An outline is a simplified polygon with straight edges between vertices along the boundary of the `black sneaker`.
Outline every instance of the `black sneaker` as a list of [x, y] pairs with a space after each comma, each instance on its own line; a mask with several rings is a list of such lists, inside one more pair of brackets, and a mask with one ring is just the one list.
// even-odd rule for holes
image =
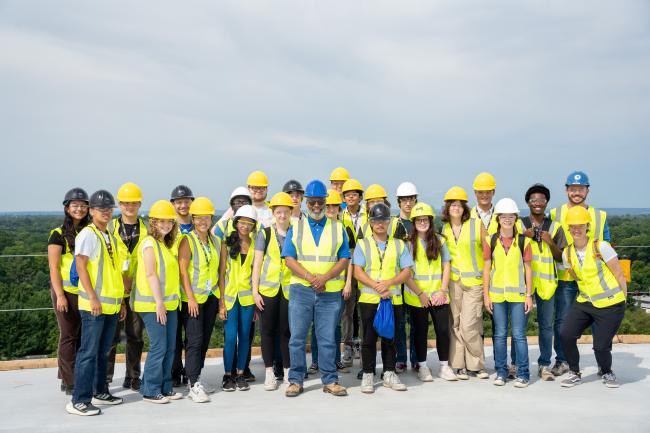
[[61, 392], [65, 392], [66, 389], [66, 385], [63, 380], [62, 380], [60, 384], [60, 390]]
[[135, 391], [139, 391], [141, 387], [141, 379], [139, 378], [135, 378], [131, 380], [131, 389]]
[[169, 403], [170, 399], [162, 394], [158, 394], [154, 396], [143, 396], [143, 401], [152, 403], [157, 404], [165, 404]]
[[240, 391], [248, 391], [250, 388], [244, 374], [238, 374], [235, 380], [237, 389]]
[[102, 410], [91, 404], [81, 403], [81, 402], [73, 404], [74, 403], [70, 402], [66, 406], [66, 411], [71, 414], [82, 416], [91, 416], [101, 414], [101, 411]]
[[255, 375], [254, 375], [250, 369], [251, 368], [246, 368], [243, 373], [243, 376], [246, 382], [254, 382], [256, 379]]
[[132, 385], [132, 379], [126, 376], [123, 382], [122, 387], [125, 389], [130, 389]]
[[223, 391], [228, 392], [230, 392], [235, 391], [236, 387], [235, 381], [231, 375], [224, 375], [223, 378], [222, 383], [222, 387]]
[[115, 397], [108, 392], [99, 394], [93, 396], [91, 403], [94, 405], [118, 405], [122, 403], [123, 399], [119, 397]]
[[349, 368], [345, 366], [342, 362], [338, 361], [336, 363], [336, 367], [337, 371], [343, 373], [347, 373], [349, 372]]
[[282, 381], [284, 378], [284, 370], [283, 365], [279, 363], [274, 363], [273, 368], [274, 374], [277, 380]]

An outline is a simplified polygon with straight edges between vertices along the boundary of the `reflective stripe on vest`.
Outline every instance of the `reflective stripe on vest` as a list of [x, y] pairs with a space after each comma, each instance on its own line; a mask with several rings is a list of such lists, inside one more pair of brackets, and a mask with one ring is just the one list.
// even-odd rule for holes
[[[452, 273], [461, 278], [470, 279], [470, 278], [477, 279], [482, 279], [482, 273], [478, 263], [476, 246], [477, 242], [477, 221], [481, 224], [479, 219], [473, 219], [471, 218], [466, 221], [461, 229], [461, 237], [467, 224], [469, 225], [469, 247], [472, 265], [472, 272], [462, 272], [454, 265], [454, 261], [452, 256], [452, 265], [451, 267]], [[445, 228], [449, 233], [451, 237], [447, 236], [450, 243], [453, 242], [457, 255], [461, 254], [458, 250], [462, 245], [457, 242], [454, 237], [452, 227], [448, 222], [445, 226]], [[478, 285], [483, 283], [472, 281], [473, 284], [468, 285]]]
[[[525, 280], [525, 268], [523, 258], [518, 244], [519, 240], [519, 236], [515, 235], [512, 243], [507, 253], [504, 248], [501, 241], [497, 239], [496, 245], [492, 254], [492, 267], [490, 277], [489, 296], [492, 302], [524, 302], [527, 290]], [[518, 275], [516, 286], [512, 286], [512, 272]], [[492, 237], [488, 235], [488, 240]]]
[[[193, 230], [186, 236], [191, 244], [192, 256], [190, 263], [192, 274], [191, 285], [192, 291], [198, 303], [201, 304], [205, 302], [208, 296], [213, 292], [219, 298], [218, 281], [218, 268], [221, 244], [217, 242], [216, 238], [212, 233], [208, 233], [208, 241], [211, 245], [210, 253], [212, 257], [209, 265], [205, 258], [205, 251], [200, 243], [200, 240]], [[209, 275], [202, 275], [201, 263], [203, 262], [207, 268], [202, 269]], [[211, 283], [211, 287], [206, 287], [206, 283], [209, 279]], [[181, 294], [183, 300], [186, 301], [186, 296], [183, 291]], [[204, 284], [199, 284], [202, 279]], [[216, 268], [211, 268], [216, 265]]]
[[[159, 283], [159, 287], [165, 307], [168, 311], [176, 310], [179, 305], [179, 299], [180, 281], [178, 271], [178, 264], [171, 248], [168, 251], [169, 259], [166, 259], [159, 241], [149, 236], [154, 245], [157, 253], [156, 265]], [[156, 300], [151, 291], [146, 275], [146, 271], [143, 257], [144, 251], [141, 245], [139, 246], [138, 253], [139, 257], [138, 266], [136, 273], [136, 281], [135, 292], [133, 298], [133, 311], [140, 312], [152, 312], [156, 311]], [[168, 277], [168, 268], [174, 274]]]
[[254, 248], [256, 233], [251, 233], [250, 237], [251, 239], [249, 249], [243, 264], [241, 262], [241, 255], [239, 254], [233, 259], [228, 253], [227, 258], [224, 288], [224, 299], [227, 310], [231, 309], [236, 299], [239, 299], [240, 306], [248, 306], [254, 304], [252, 288], [252, 263], [255, 249]]
[[59, 265], [59, 273], [61, 277], [63, 290], [69, 293], [74, 294], [78, 294], [79, 290], [78, 286], [73, 286], [69, 280], [71, 268], [72, 264], [74, 260], [74, 251], [71, 251], [66, 238], [63, 235], [61, 227], [59, 227], [54, 229], [50, 231], [50, 236], [55, 232], [59, 233], [66, 244], [63, 248]]
[[[611, 271], [607, 266], [603, 267], [603, 261], [601, 257], [596, 257], [593, 241], [589, 243], [591, 251], [585, 253], [584, 262], [581, 267], [577, 264], [578, 259], [574, 244], [569, 245], [568, 252], [571, 256], [570, 262], [573, 267], [573, 271], [577, 277], [578, 289], [578, 302], [591, 302], [596, 308], [604, 308], [625, 301], [625, 296], [616, 279]], [[593, 276], [593, 267], [595, 267], [596, 272]]]
[[[363, 250], [366, 260], [364, 270], [371, 279], [378, 280], [380, 279], [384, 270], [389, 271], [391, 275], [390, 278], [394, 277], [399, 271], [399, 260], [403, 250], [400, 246], [401, 240], [393, 238], [387, 239], [384, 254], [386, 254], [390, 244], [394, 245], [395, 255], [395, 261], [392, 265], [393, 269], [381, 267], [380, 273], [373, 275], [373, 247], [379, 252], [375, 243], [371, 244], [369, 238], [363, 238]], [[379, 303], [380, 295], [372, 288], [364, 286], [359, 282], [359, 290], [361, 294], [358, 302], [365, 303]], [[399, 305], [403, 304], [402, 294], [400, 286], [390, 286], [389, 291], [391, 296], [391, 300], [394, 305]], [[384, 265], [386, 262], [384, 258]], [[362, 295], [369, 295], [365, 297]]]
[[275, 225], [269, 231], [269, 239], [265, 240], [267, 244], [266, 252], [263, 258], [263, 261], [258, 288], [259, 293], [265, 296], [272, 297], [276, 296], [280, 287], [286, 287], [287, 290], [283, 290], [283, 294], [288, 300], [288, 286], [290, 285], [291, 272], [286, 266], [285, 261], [281, 256], [281, 252], [276, 233]]

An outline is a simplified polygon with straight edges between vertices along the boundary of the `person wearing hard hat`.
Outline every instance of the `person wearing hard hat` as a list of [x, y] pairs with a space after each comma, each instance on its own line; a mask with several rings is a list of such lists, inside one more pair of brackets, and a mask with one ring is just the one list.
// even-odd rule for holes
[[493, 206], [492, 202], [494, 198], [496, 187], [496, 180], [490, 173], [482, 172], [473, 180], [473, 188], [477, 201], [477, 205], [471, 209], [471, 217], [474, 218], [480, 219], [489, 235], [496, 233], [497, 225], [496, 216], [493, 211]]
[[483, 340], [483, 322], [482, 318], [483, 296], [482, 284], [483, 262], [481, 251], [481, 240], [486, 231], [479, 219], [470, 217], [467, 192], [459, 186], [454, 186], [447, 191], [444, 197], [444, 207], [442, 213], [443, 228], [441, 233], [446, 239], [451, 258], [451, 284], [450, 288], [451, 302], [450, 306], [451, 312], [450, 364], [459, 380], [467, 380], [471, 375], [486, 380], [489, 376], [485, 368], [485, 362]]
[[109, 391], [106, 376], [107, 357], [119, 317], [124, 319], [125, 313], [124, 286], [115, 237], [107, 230], [107, 226], [112, 217], [115, 201], [111, 193], [105, 190], [98, 190], [90, 196], [89, 204], [92, 223], [82, 229], [75, 239], [75, 260], [79, 281], [78, 305], [81, 318], [81, 340], [75, 363], [74, 376], [74, 388], [71, 401], [65, 406], [68, 413], [83, 416], [99, 415], [102, 411], [95, 405], [116, 405], [122, 403], [122, 398], [113, 396]]
[[193, 230], [180, 241], [178, 256], [180, 279], [182, 286], [180, 319], [183, 323], [187, 341], [186, 345], [185, 368], [189, 388], [188, 397], [196, 403], [209, 402], [208, 394], [216, 391], [200, 378], [216, 319], [219, 301], [218, 276], [221, 243], [209, 232], [215, 209], [211, 201], [205, 197], [197, 197], [191, 204], [189, 212], [192, 217]]
[[[222, 241], [220, 256], [219, 276], [218, 283], [220, 292], [219, 311], [220, 318], [225, 321], [224, 326], [224, 349], [223, 353], [225, 374], [222, 383], [223, 391], [248, 390], [249, 386], [244, 375], [250, 343], [250, 335], [255, 307], [251, 285], [257, 218], [256, 209], [250, 205], [244, 205], [237, 210], [233, 219], [234, 230]], [[235, 378], [232, 374], [234, 366], [236, 369]], [[235, 349], [237, 353], [237, 361], [235, 366]]]
[[[389, 207], [391, 206], [385, 189], [380, 184], [371, 184], [364, 193], [364, 197], [366, 202], [366, 213], [369, 214], [370, 209], [377, 204], [382, 203]], [[359, 231], [358, 239], [362, 239], [365, 237], [370, 237], [372, 233], [369, 221], [362, 225]], [[389, 237], [393, 236], [396, 229], [396, 225], [394, 219], [391, 217], [388, 228]]]
[[270, 227], [259, 230], [256, 238], [253, 265], [252, 283], [253, 297], [260, 316], [261, 349], [266, 371], [264, 386], [267, 391], [277, 390], [278, 380], [274, 371], [274, 361], [278, 358], [276, 352], [276, 339], [279, 338], [279, 347], [281, 354], [281, 363], [284, 368], [284, 378], [288, 377], [288, 367], [290, 363], [288, 344], [290, 336], [288, 317], [289, 284], [291, 273], [281, 255], [281, 246], [285, 240], [290, 223], [292, 210], [294, 203], [289, 195], [284, 192], [278, 192], [271, 198], [270, 205], [274, 218], [274, 222]]
[[[192, 219], [189, 212], [190, 207], [194, 199], [194, 195], [190, 188], [184, 185], [177, 185], [171, 192], [170, 197], [170, 201], [174, 207], [177, 217], [175, 242], [172, 250], [177, 254], [182, 238], [192, 230]], [[183, 338], [183, 320], [177, 320], [176, 344], [172, 369], [172, 378], [174, 387], [179, 387], [182, 385], [187, 385], [188, 381], [183, 365], [182, 354], [185, 347], [187, 338]]]
[[532, 311], [532, 251], [529, 240], [516, 230], [519, 210], [515, 202], [509, 198], [503, 198], [493, 207], [497, 218], [497, 232], [491, 235], [486, 235], [483, 244], [483, 292], [485, 308], [493, 315], [494, 330], [493, 346], [496, 374], [494, 385], [501, 386], [505, 385], [508, 376], [507, 353], [507, 341], [508, 327], [510, 321], [516, 356], [516, 376], [514, 386], [518, 388], [527, 388], [530, 379], [529, 369], [528, 346], [526, 335], [527, 325], [527, 315]]
[[[344, 296], [345, 302], [341, 320], [342, 334], [342, 340], [344, 344], [344, 350], [342, 358], [342, 363], [347, 367], [352, 366], [354, 359], [360, 359], [360, 345], [358, 319], [358, 313], [356, 308], [359, 295], [358, 288], [358, 282], [354, 279], [353, 274], [352, 264], [350, 263], [348, 271], [348, 277], [344, 291]], [[360, 228], [367, 222], [367, 214], [364, 208], [360, 205], [364, 192], [363, 186], [355, 179], [349, 179], [343, 184], [342, 191], [343, 198], [346, 204], [341, 217], [344, 226], [351, 229], [353, 236], [349, 236], [351, 254], [354, 254], [354, 249]], [[350, 295], [345, 298], [345, 292], [349, 290]]]
[[[118, 189], [117, 198], [121, 214], [109, 222], [108, 229], [113, 235], [117, 241], [118, 254], [122, 261], [122, 269], [125, 291], [125, 298], [130, 298], [137, 267], [139, 241], [148, 235], [144, 221], [138, 215], [143, 199], [142, 191], [137, 185], [131, 182], [127, 182]], [[110, 384], [114, 375], [115, 359], [118, 345], [121, 339], [121, 332], [123, 327], [126, 335], [125, 355], [126, 361], [126, 368], [125, 377], [122, 385], [124, 389], [132, 389], [139, 392], [141, 384], [141, 359], [144, 342], [143, 335], [144, 325], [139, 315], [132, 311], [130, 303], [126, 301], [126, 319], [122, 322], [118, 322], [115, 335], [108, 358], [107, 379]]]
[[71, 281], [71, 269], [74, 263], [75, 236], [90, 222], [88, 210], [89, 197], [85, 190], [77, 187], [70, 190], [65, 194], [63, 202], [64, 210], [63, 224], [50, 232], [48, 243], [48, 260], [50, 276], [52, 302], [59, 329], [59, 336], [57, 350], [58, 376], [61, 380], [61, 390], [70, 396], [74, 388], [74, 367], [77, 350], [80, 342], [80, 334], [81, 324], [78, 306], [78, 283]]
[[539, 344], [540, 354], [538, 360], [538, 376], [544, 381], [554, 380], [554, 376], [551, 370], [551, 357], [554, 346], [556, 354], [556, 363], [565, 361], [560, 339], [553, 339], [553, 320], [555, 308], [555, 293], [557, 286], [557, 279], [556, 262], [561, 262], [562, 249], [567, 245], [564, 231], [559, 223], [554, 222], [545, 215], [546, 206], [550, 199], [550, 190], [540, 183], [531, 186], [525, 193], [525, 198], [530, 210], [530, 216], [520, 218], [517, 225], [518, 231], [530, 239], [532, 250], [532, 281], [539, 327]]
[[231, 193], [229, 201], [229, 208], [221, 217], [212, 229], [212, 233], [220, 243], [233, 229], [232, 224], [232, 218], [233, 216], [239, 208], [245, 205], [252, 205], [251, 195], [248, 188], [241, 186], [234, 189]]
[[289, 346], [291, 365], [289, 373], [289, 384], [285, 391], [285, 396], [294, 397], [303, 392], [303, 384], [306, 372], [306, 341], [310, 325], [315, 322], [319, 356], [318, 362], [324, 392], [339, 396], [347, 395], [347, 390], [339, 384], [335, 361], [335, 328], [341, 306], [341, 292], [345, 284], [342, 274], [348, 265], [349, 257], [349, 247], [347, 234], [342, 223], [325, 217], [325, 207], [327, 192], [325, 185], [318, 179], [309, 183], [305, 189], [307, 217], [300, 220], [297, 225], [289, 228], [282, 252], [282, 256], [292, 273], [290, 282], [289, 319], [291, 336]]
[[[336, 191], [337, 193], [342, 194], [342, 188], [345, 182], [350, 179], [350, 175], [347, 169], [342, 167], [338, 167], [333, 170], [330, 175], [330, 188]], [[345, 209], [347, 203], [341, 202], [341, 208]]]
[[590, 235], [594, 221], [590, 212], [582, 206], [574, 206], [567, 210], [565, 222], [569, 227], [571, 237], [568, 245], [563, 251], [563, 263], [578, 284], [578, 295], [576, 301], [571, 306], [564, 320], [560, 333], [562, 344], [570, 369], [568, 377], [560, 383], [564, 387], [574, 387], [582, 382], [579, 364], [580, 356], [577, 346], [577, 341], [585, 329], [593, 324], [593, 348], [602, 381], [607, 387], [616, 388], [619, 384], [612, 368], [612, 339], [616, 335], [624, 316], [627, 293], [627, 284], [615, 251], [607, 241]]
[[[361, 381], [361, 392], [374, 393], [374, 373], [376, 365], [376, 344], [379, 336], [373, 325], [380, 298], [386, 299], [390, 298], [393, 308], [395, 327], [398, 328], [399, 318], [403, 312], [403, 300], [400, 285], [410, 278], [413, 261], [408, 249], [402, 240], [389, 237], [387, 231], [391, 217], [389, 206], [380, 203], [373, 206], [368, 213], [372, 231], [371, 235], [360, 240], [353, 259], [355, 277], [359, 282], [360, 297], [359, 302], [360, 314], [363, 330], [362, 355], [363, 373]], [[404, 391], [408, 388], [400, 380], [395, 371], [396, 355], [395, 338], [389, 339], [381, 336], [381, 353], [383, 365], [383, 386], [398, 391]]]
[[175, 348], [179, 305], [180, 299], [179, 264], [173, 248], [177, 233], [176, 212], [173, 205], [168, 200], [158, 200], [149, 209], [149, 234], [141, 240], [137, 253], [136, 285], [133, 300], [133, 309], [143, 320], [149, 339], [149, 349], [144, 367], [143, 382], [140, 391], [145, 402], [161, 404], [182, 398], [182, 394], [174, 391], [171, 374]]
[[303, 217], [302, 209], [301, 208], [304, 194], [304, 190], [300, 182], [292, 179], [286, 182], [283, 187], [282, 192], [288, 193], [291, 198], [293, 204], [291, 218], [291, 223], [294, 224]]
[[252, 200], [252, 205], [256, 211], [259, 224], [264, 227], [268, 227], [271, 225], [273, 217], [270, 209], [266, 200], [268, 192], [268, 187], [269, 183], [267, 175], [261, 171], [254, 171], [247, 177], [247, 184]]
[[[587, 174], [581, 171], [574, 171], [568, 175], [565, 185], [568, 201], [560, 207], [551, 209], [549, 218], [562, 225], [568, 243], [572, 242], [569, 226], [566, 220], [569, 210], [574, 207], [584, 207], [590, 215], [593, 224], [589, 224], [589, 238], [610, 242], [610, 236], [606, 212], [595, 208], [586, 203], [590, 186], [590, 182]], [[560, 332], [564, 318], [576, 298], [578, 290], [578, 285], [568, 270], [558, 263], [558, 284], [555, 299], [554, 339], [560, 340]], [[569, 364], [563, 360], [566, 358], [563, 353], [556, 362], [552, 370], [554, 376], [560, 376], [569, 371]]]
[[405, 283], [403, 295], [409, 310], [414, 337], [412, 343], [416, 352], [416, 361], [418, 365], [418, 376], [421, 381], [429, 382], [434, 379], [427, 365], [428, 316], [432, 319], [436, 336], [436, 349], [440, 365], [439, 377], [445, 380], [454, 381], [458, 379], [449, 365], [450, 324], [449, 288], [451, 269], [451, 257], [444, 237], [436, 233], [434, 225], [435, 213], [430, 205], [423, 203], [417, 203], [410, 214], [415, 230], [414, 236], [407, 244], [415, 261], [413, 274]]

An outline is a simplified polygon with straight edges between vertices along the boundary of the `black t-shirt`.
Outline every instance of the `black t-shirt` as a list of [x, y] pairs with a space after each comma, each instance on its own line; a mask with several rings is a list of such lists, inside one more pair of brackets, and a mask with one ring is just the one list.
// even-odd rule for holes
[[394, 236], [395, 238], [400, 239], [404, 241], [408, 240], [411, 236], [413, 232], [413, 225], [410, 219], [398, 218], [395, 222], [397, 225], [396, 230]]
[[354, 236], [354, 232], [352, 228], [345, 226], [347, 227], [345, 227], [348, 238], [349, 247], [350, 249], [354, 249], [356, 246], [355, 238]]
[[138, 242], [140, 234], [140, 228], [139, 221], [134, 224], [129, 224], [123, 223], [120, 218], [120, 223], [119, 234], [122, 240], [129, 250], [129, 254], [133, 252]]
[[53, 231], [55, 232], [52, 232], [48, 240], [48, 245], [57, 245], [62, 247], [62, 254], [66, 254], [67, 243], [65, 239], [62, 234], [57, 231]]

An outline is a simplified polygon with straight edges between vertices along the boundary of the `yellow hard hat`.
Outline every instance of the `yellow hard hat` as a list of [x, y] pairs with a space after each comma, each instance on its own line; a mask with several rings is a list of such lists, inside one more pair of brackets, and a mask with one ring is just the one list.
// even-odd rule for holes
[[176, 220], [176, 213], [173, 205], [169, 201], [165, 200], [157, 200], [151, 207], [149, 211], [149, 218], [166, 219]]
[[326, 205], [340, 205], [342, 204], [342, 200], [341, 196], [338, 192], [338, 191], [331, 189], [328, 190], [328, 195], [326, 199]]
[[419, 202], [414, 207], [411, 212], [410, 219], [413, 221], [416, 217], [429, 216], [435, 219], [435, 214], [432, 207], [425, 203]]
[[366, 192], [365, 195], [365, 200], [367, 201], [371, 200], [384, 198], [385, 199], [387, 198], [387, 194], [385, 190], [381, 185], [377, 184], [373, 184], [368, 187]]
[[342, 193], [344, 193], [348, 191], [360, 191], [362, 194], [364, 191], [364, 189], [361, 183], [355, 179], [350, 179], [346, 180], [342, 187]]
[[452, 186], [446, 193], [444, 197], [444, 201], [452, 201], [459, 200], [467, 202], [468, 200], [468, 196], [466, 192], [462, 187], [458, 186]]
[[347, 181], [350, 177], [349, 173], [346, 169], [342, 167], [338, 167], [333, 170], [330, 175], [330, 181]]
[[192, 215], [202, 216], [209, 215], [215, 215], [215, 209], [213, 203], [206, 197], [197, 197], [191, 204], [188, 212]]
[[574, 206], [568, 210], [566, 218], [566, 223], [569, 225], [580, 225], [584, 224], [591, 223], [591, 217], [587, 209], [581, 206]]
[[268, 187], [268, 183], [269, 184], [267, 175], [261, 171], [254, 171], [247, 177], [247, 185], [250, 186]]
[[496, 189], [496, 181], [492, 174], [486, 172], [482, 172], [474, 178], [473, 187], [474, 191], [490, 191]]
[[123, 202], [138, 202], [143, 200], [143, 195], [141, 190], [136, 184], [131, 182], [127, 182], [118, 189], [117, 196], [118, 201]]
[[277, 206], [286, 206], [292, 208], [294, 207], [294, 205], [290, 195], [284, 192], [278, 192], [271, 199], [269, 207], [272, 209]]

